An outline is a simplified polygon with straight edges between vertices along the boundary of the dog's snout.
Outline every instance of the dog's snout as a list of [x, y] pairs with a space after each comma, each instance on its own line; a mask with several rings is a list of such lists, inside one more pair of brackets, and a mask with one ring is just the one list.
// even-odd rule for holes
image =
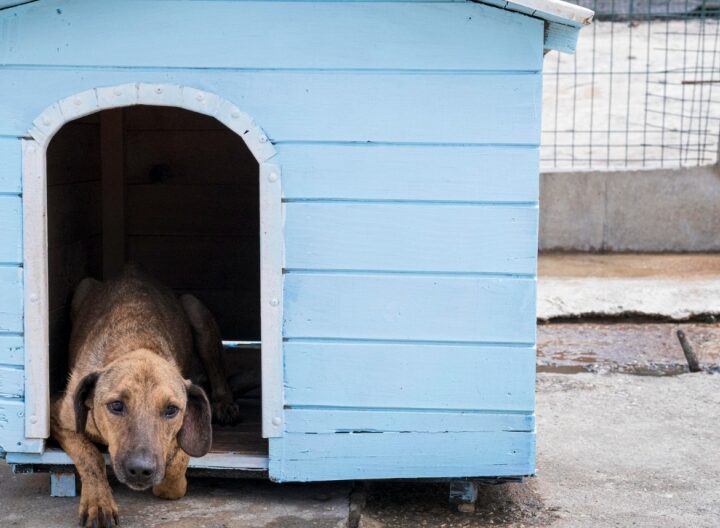
[[152, 482], [157, 470], [157, 464], [154, 457], [148, 452], [141, 451], [129, 455], [125, 461], [124, 468], [129, 480], [136, 484], [142, 484]]

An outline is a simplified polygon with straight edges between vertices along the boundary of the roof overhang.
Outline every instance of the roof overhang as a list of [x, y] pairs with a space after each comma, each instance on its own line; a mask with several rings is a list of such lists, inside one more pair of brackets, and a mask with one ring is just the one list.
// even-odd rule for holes
[[545, 34], [544, 47], [546, 51], [553, 50], [574, 54], [580, 29], [591, 23], [594, 15], [593, 11], [581, 6], [560, 0], [472, 0], [481, 3], [491, 5], [510, 11], [545, 20]]

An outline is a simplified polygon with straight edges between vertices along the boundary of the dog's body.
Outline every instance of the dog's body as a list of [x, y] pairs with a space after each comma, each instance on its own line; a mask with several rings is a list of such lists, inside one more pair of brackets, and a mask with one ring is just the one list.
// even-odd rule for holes
[[77, 289], [72, 302], [72, 331], [69, 350], [70, 376], [65, 394], [54, 406], [52, 416], [53, 435], [74, 461], [82, 482], [80, 508], [81, 524], [109, 526], [113, 519], [117, 522], [117, 509], [107, 479], [104, 460], [94, 441], [108, 446], [114, 471], [119, 480], [134, 489], [152, 488], [156, 496], [171, 499], [185, 496], [188, 456], [203, 456], [211, 446], [211, 406], [203, 389], [191, 382], [205, 373], [210, 382], [214, 417], [221, 423], [235, 423], [239, 414], [228, 387], [222, 362], [222, 345], [218, 327], [208, 310], [194, 297], [187, 295], [178, 300], [172, 292], [130, 266], [119, 278], [103, 283], [86, 278]]

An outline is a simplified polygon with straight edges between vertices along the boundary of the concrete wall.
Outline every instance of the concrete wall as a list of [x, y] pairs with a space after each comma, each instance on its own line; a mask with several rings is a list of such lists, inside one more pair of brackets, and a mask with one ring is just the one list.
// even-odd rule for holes
[[720, 251], [720, 166], [714, 165], [682, 170], [658, 170], [610, 172], [580, 172], [546, 173], [541, 176], [540, 223], [540, 249], [567, 251], [621, 251], [660, 252]]

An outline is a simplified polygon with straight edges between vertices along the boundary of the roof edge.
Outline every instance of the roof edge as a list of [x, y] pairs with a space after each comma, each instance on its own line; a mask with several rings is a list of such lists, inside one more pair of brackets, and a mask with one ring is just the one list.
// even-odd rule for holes
[[478, 2], [525, 14], [533, 17], [542, 19], [551, 22], [577, 27], [581, 27], [591, 23], [594, 15], [594, 11], [581, 6], [560, 0], [473, 0]]

